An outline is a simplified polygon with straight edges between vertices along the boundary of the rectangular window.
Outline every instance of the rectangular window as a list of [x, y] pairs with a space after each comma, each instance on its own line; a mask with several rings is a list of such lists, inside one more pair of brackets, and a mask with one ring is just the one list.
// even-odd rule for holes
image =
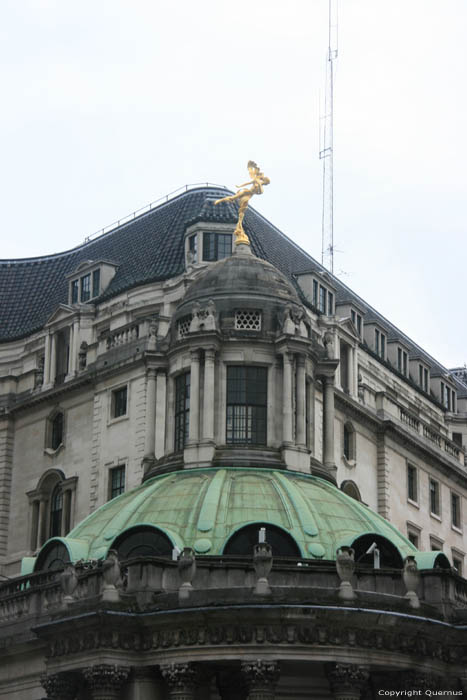
[[175, 432], [174, 447], [175, 451], [179, 451], [183, 449], [187, 442], [189, 434], [190, 395], [190, 382], [191, 376], [189, 372], [177, 376], [175, 380]]
[[410, 542], [411, 542], [418, 550], [420, 541], [419, 532], [415, 530], [416, 529], [408, 525], [407, 532], [407, 536]]
[[407, 361], [408, 357], [406, 352], [400, 348], [398, 348], [398, 368], [399, 372], [405, 376], [407, 376]]
[[451, 492], [451, 518], [452, 526], [456, 528], [460, 529], [461, 525], [461, 504], [460, 497], [458, 494]]
[[358, 313], [357, 316], [357, 331], [360, 338], [362, 335], [362, 318]]
[[375, 350], [376, 354], [380, 355], [380, 333], [378, 329], [375, 329]]
[[112, 499], [124, 493], [125, 489], [125, 465], [121, 465], [110, 470], [109, 487], [109, 499]]
[[93, 271], [92, 276], [92, 296], [93, 298], [100, 295], [100, 269], [97, 269]]
[[453, 432], [452, 435], [452, 441], [457, 445], [460, 447], [462, 447], [462, 435], [461, 433]]
[[317, 307], [318, 303], [318, 282], [315, 280], [313, 280], [313, 298], [312, 302], [315, 307]]
[[463, 558], [460, 556], [453, 553], [452, 558], [453, 562], [453, 566], [459, 576], [463, 576]]
[[328, 292], [328, 315], [331, 316], [333, 315], [334, 302], [334, 298], [332, 293], [330, 292]]
[[326, 289], [322, 286], [320, 284], [319, 291], [319, 301], [318, 308], [321, 313], [326, 314]]
[[423, 387], [423, 371], [424, 369], [422, 365], [420, 363], [419, 365], [419, 384], [422, 389]]
[[188, 240], [188, 249], [191, 255], [191, 258], [193, 262], [197, 262], [197, 234], [190, 236]]
[[79, 299], [79, 280], [73, 280], [71, 284], [71, 303], [74, 304], [78, 303]]
[[88, 274], [80, 278], [82, 279], [80, 280], [81, 284], [81, 288], [80, 301], [85, 302], [89, 300], [91, 295], [91, 276], [92, 275]]
[[356, 327], [356, 312], [353, 310], [351, 310], [351, 318], [352, 322]]
[[203, 261], [214, 261], [222, 259], [231, 255], [232, 251], [232, 234], [208, 233], [203, 233]]
[[385, 359], [385, 353], [386, 339], [385, 335], [381, 333], [380, 337], [381, 345], [380, 357], [383, 359]]
[[127, 415], [127, 386], [112, 391], [112, 418], [116, 418]]
[[430, 537], [430, 547], [431, 551], [443, 551], [443, 542], [435, 537]]
[[425, 392], [428, 392], [428, 369], [424, 368], [424, 375], [423, 388]]
[[227, 368], [227, 400], [226, 433], [227, 443], [244, 444], [266, 444], [267, 410], [267, 369], [260, 367], [232, 366]]
[[417, 471], [414, 466], [409, 464], [407, 467], [407, 495], [410, 500], [414, 502], [418, 502], [418, 492], [417, 475]]
[[436, 480], [430, 479], [429, 482], [430, 511], [433, 514], [439, 516], [440, 514], [439, 484]]

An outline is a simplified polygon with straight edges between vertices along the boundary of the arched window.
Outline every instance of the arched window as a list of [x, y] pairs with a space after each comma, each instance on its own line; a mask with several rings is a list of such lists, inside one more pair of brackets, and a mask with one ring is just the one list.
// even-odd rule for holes
[[70, 561], [68, 550], [63, 543], [56, 541], [52, 541], [42, 549], [38, 556], [34, 569], [34, 571], [60, 570], [64, 568], [65, 564]]
[[355, 562], [361, 564], [374, 567], [374, 552], [367, 553], [374, 543], [379, 551], [381, 568], [394, 568], [401, 569], [403, 566], [403, 559], [397, 547], [388, 539], [378, 534], [371, 533], [360, 536], [353, 542], [352, 546], [355, 552]]
[[341, 489], [344, 493], [357, 501], [361, 502], [362, 500], [359, 490], [357, 486], [353, 481], [349, 480], [342, 481]]
[[355, 431], [353, 426], [348, 420], [343, 427], [343, 456], [347, 462], [355, 462], [356, 458], [356, 446]]
[[285, 532], [280, 528], [270, 524], [264, 523], [256, 523], [240, 529], [231, 536], [224, 548], [224, 555], [231, 555], [252, 556], [254, 545], [258, 543], [260, 528], [265, 528], [266, 532], [266, 542], [271, 545], [273, 556], [280, 557], [291, 557], [300, 558], [301, 554], [298, 546], [292, 536]]
[[50, 524], [50, 537], [60, 536], [62, 527], [63, 500], [63, 496], [60, 483], [58, 483], [53, 490], [50, 501], [50, 516], [49, 520]]
[[127, 530], [115, 539], [112, 544], [111, 548], [117, 551], [119, 558], [123, 560], [137, 557], [152, 556], [172, 556], [173, 545], [169, 538], [160, 530], [154, 527], [148, 526], [142, 526]]

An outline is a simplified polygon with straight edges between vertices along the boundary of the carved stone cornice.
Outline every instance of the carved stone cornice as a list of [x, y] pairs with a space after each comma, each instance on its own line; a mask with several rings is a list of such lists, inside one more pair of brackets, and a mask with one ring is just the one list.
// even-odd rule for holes
[[116, 700], [119, 696], [121, 687], [128, 677], [130, 673], [130, 667], [107, 664], [100, 664], [84, 668], [83, 674], [91, 691], [93, 700]]
[[332, 691], [336, 700], [359, 700], [361, 696], [362, 691], [366, 685], [369, 678], [369, 671], [363, 665], [336, 663], [327, 667], [327, 674]]
[[42, 686], [46, 692], [46, 697], [51, 700], [74, 700], [79, 688], [81, 681], [79, 674], [72, 672], [61, 672], [49, 675], [45, 673], [40, 680]]
[[278, 662], [269, 660], [258, 659], [253, 661], [246, 661], [241, 664], [241, 672], [249, 691], [248, 696], [249, 700], [274, 700], [275, 690], [280, 674], [280, 667]]
[[173, 663], [171, 664], [164, 664], [159, 667], [161, 674], [169, 689], [170, 696], [170, 700], [193, 700], [195, 696], [195, 691], [200, 679], [198, 668], [192, 663]]

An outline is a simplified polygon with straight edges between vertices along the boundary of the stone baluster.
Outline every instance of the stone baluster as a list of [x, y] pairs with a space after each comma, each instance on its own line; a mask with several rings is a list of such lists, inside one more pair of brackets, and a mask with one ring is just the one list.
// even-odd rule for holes
[[200, 359], [199, 350], [193, 350], [191, 353], [191, 365], [190, 370], [191, 374], [190, 381], [190, 402], [189, 425], [189, 435], [188, 444], [197, 444], [199, 441], [199, 397], [200, 375]]
[[293, 424], [292, 401], [292, 378], [293, 356], [289, 353], [284, 353], [283, 356], [283, 442], [286, 444], [292, 444], [293, 438]]
[[241, 666], [241, 671], [249, 691], [248, 700], [274, 700], [275, 696], [275, 690], [280, 674], [279, 662], [258, 659], [250, 662], [243, 662]]
[[127, 681], [130, 672], [130, 668], [117, 665], [101, 664], [85, 668], [83, 673], [91, 692], [91, 696], [92, 700], [119, 700], [121, 686]]
[[352, 664], [335, 663], [328, 667], [328, 678], [335, 700], [360, 700], [362, 692], [368, 681], [369, 673], [363, 666]]
[[194, 700], [197, 685], [199, 681], [199, 673], [197, 667], [192, 663], [173, 663], [160, 666], [160, 671], [169, 689], [169, 700]]
[[150, 458], [154, 456], [155, 450], [156, 420], [156, 370], [152, 368], [147, 370], [146, 408], [146, 419], [145, 442], [145, 458]]
[[306, 395], [305, 359], [304, 355], [298, 355], [297, 360], [296, 382], [297, 388], [297, 394], [296, 398], [297, 404], [296, 418], [297, 422], [296, 431], [296, 441], [298, 445], [305, 446], [306, 442], [306, 409], [305, 405]]
[[203, 439], [206, 441], [213, 441], [214, 437], [214, 388], [215, 356], [215, 349], [206, 349], [205, 354], [204, 379], [203, 412]]
[[157, 397], [156, 408], [155, 435], [155, 455], [156, 459], [161, 458], [165, 453], [166, 410], [166, 402], [167, 380], [165, 370], [157, 370], [156, 389], [156, 393]]
[[42, 686], [45, 690], [47, 699], [54, 700], [74, 700], [78, 691], [80, 684], [80, 675], [74, 672], [61, 672], [54, 674], [44, 674], [40, 680]]

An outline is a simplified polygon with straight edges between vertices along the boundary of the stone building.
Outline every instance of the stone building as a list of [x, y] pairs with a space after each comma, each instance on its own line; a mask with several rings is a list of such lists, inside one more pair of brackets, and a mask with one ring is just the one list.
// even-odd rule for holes
[[232, 203], [213, 204], [225, 191], [212, 187], [193, 188], [71, 251], [41, 258], [0, 261], [0, 566], [5, 581], [0, 587], [1, 644], [0, 697], [22, 700], [80, 698], [142, 700], [169, 698], [183, 700], [379, 697], [385, 689], [444, 689], [461, 695], [467, 681], [465, 552], [467, 388], [462, 368], [448, 371], [254, 210], [247, 211], [244, 225], [252, 246], [232, 244], [237, 211]]

